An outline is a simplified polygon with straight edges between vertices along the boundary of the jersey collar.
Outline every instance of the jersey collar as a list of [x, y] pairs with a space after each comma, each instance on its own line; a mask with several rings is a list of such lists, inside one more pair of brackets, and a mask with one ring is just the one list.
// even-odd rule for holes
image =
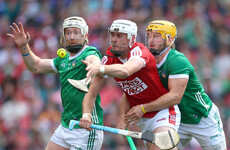
[[88, 46], [86, 44], [82, 49], [82, 50], [78, 52], [78, 53], [73, 56], [69, 56], [69, 60], [71, 60], [79, 56]]
[[172, 49], [170, 49], [167, 54], [166, 54], [162, 60], [159, 64], [156, 64], [157, 68], [159, 68], [163, 65], [166, 60], [169, 53]]

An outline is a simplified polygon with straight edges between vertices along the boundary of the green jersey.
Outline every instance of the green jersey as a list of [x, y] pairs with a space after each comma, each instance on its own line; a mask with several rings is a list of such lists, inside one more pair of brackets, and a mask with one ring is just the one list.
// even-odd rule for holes
[[157, 63], [158, 72], [162, 82], [164, 86], [168, 89], [168, 79], [177, 78], [187, 78], [188, 80], [187, 86], [185, 90], [184, 94], [179, 105], [179, 106], [181, 113], [181, 121], [182, 123], [191, 124], [198, 124], [203, 116], [207, 117], [212, 106], [212, 102], [208, 96], [205, 92], [203, 87], [196, 75], [193, 67], [187, 58], [181, 53], [174, 49], [171, 49], [168, 53], [158, 65]]
[[[82, 102], [84, 97], [86, 93], [82, 91], [77, 89], [70, 84], [67, 79], [71, 79], [80, 80], [86, 78], [86, 75], [87, 71], [85, 70], [86, 66], [86, 65], [81, 62], [81, 60], [85, 60], [86, 57], [90, 55], [94, 55], [100, 58], [101, 60], [101, 54], [95, 47], [87, 46], [85, 48], [74, 56], [73, 57], [69, 56], [69, 53], [67, 53], [66, 57], [62, 58], [57, 57], [53, 59], [52, 64], [51, 62], [52, 67], [55, 72], [59, 73], [59, 76], [61, 84], [61, 96], [63, 108], [62, 117], [61, 121], [62, 125], [63, 126], [67, 128], [69, 127], [69, 121], [72, 119], [80, 120], [82, 117]], [[95, 105], [92, 114], [92, 119], [93, 123], [101, 125], [103, 125], [103, 111], [100, 105], [101, 100], [99, 94], [96, 99]]]

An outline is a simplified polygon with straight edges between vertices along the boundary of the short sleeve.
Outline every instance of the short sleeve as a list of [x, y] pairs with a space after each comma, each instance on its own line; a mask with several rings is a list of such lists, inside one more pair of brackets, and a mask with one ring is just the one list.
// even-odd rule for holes
[[168, 70], [169, 78], [188, 78], [191, 70], [191, 65], [188, 59], [184, 56], [180, 55], [180, 56], [175, 57], [169, 61], [170, 63], [168, 65]]

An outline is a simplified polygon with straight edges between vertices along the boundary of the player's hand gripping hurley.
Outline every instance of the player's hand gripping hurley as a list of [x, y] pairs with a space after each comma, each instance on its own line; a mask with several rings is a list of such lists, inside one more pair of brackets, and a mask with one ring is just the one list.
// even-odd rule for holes
[[[177, 131], [173, 130], [170, 130], [162, 132], [157, 133], [147, 132], [143, 133], [139, 132], [129, 131], [115, 128], [91, 124], [91, 128], [92, 128], [109, 132], [121, 135], [128, 136], [139, 139], [145, 140], [149, 142], [153, 143], [161, 149], [164, 150], [171, 149], [175, 147], [179, 143], [179, 139], [180, 139], [178, 134]], [[71, 120], [69, 125], [69, 129], [72, 131], [75, 125], [79, 125], [79, 121], [73, 120]]]

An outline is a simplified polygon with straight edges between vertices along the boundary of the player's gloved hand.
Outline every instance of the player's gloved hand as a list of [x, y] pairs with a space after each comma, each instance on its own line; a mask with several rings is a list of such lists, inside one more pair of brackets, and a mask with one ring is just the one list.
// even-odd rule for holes
[[91, 129], [90, 127], [92, 123], [91, 119], [92, 115], [88, 113], [84, 113], [81, 119], [80, 118], [79, 126], [88, 130], [88, 131], [92, 131], [92, 127]]

